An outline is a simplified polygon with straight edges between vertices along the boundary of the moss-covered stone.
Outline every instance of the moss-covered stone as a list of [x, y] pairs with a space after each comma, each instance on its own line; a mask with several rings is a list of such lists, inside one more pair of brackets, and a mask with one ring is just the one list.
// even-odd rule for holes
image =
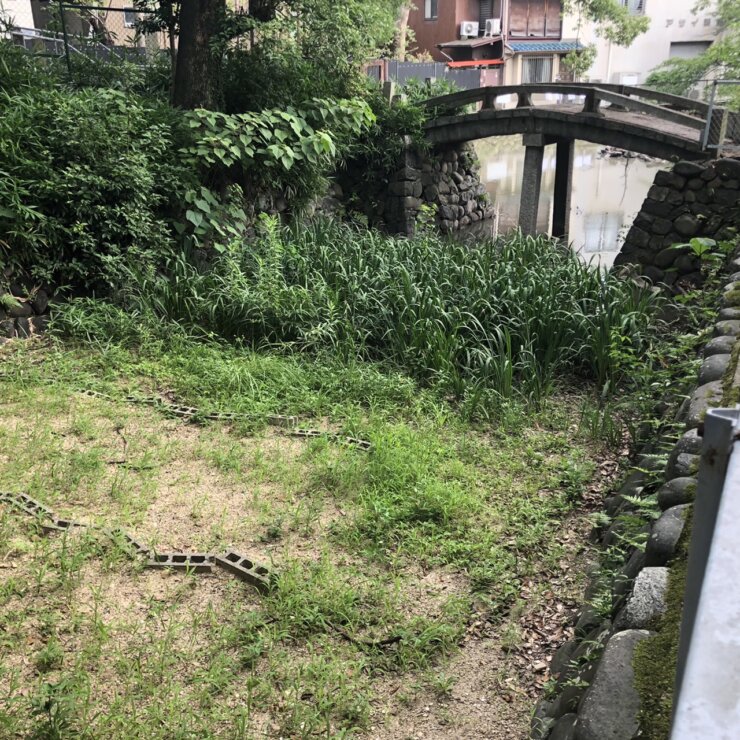
[[656, 621], [656, 634], [640, 643], [636, 649], [633, 665], [636, 687], [640, 696], [640, 709], [639, 720], [641, 735], [652, 740], [669, 740], [670, 729], [681, 617], [684, 598], [690, 529], [690, 519], [684, 528], [676, 556], [670, 567], [665, 613]]

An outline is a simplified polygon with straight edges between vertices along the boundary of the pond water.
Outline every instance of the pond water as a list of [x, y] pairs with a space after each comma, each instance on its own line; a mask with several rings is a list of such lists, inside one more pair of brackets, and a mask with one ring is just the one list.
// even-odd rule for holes
[[[655, 175], [656, 170], [666, 166], [665, 162], [637, 157], [611, 156], [599, 145], [577, 141], [574, 156], [573, 186], [570, 221], [570, 240], [574, 248], [587, 260], [594, 260], [605, 266], [611, 265], [619, 250], [633, 219], [639, 210]], [[517, 224], [525, 148], [521, 145], [521, 136], [487, 138], [476, 142], [476, 150], [481, 162], [481, 179], [488, 189], [496, 214], [493, 222], [486, 225], [495, 234], [502, 234], [515, 228]], [[555, 164], [555, 145], [545, 148], [541, 193], [538, 216], [538, 230], [548, 233], [551, 225]]]

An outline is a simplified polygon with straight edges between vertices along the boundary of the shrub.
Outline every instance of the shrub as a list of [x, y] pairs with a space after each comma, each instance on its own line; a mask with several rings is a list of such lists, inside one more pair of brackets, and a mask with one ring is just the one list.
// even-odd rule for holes
[[127, 252], [143, 254], [156, 253], [168, 244], [170, 237], [166, 214], [173, 209], [192, 176], [177, 160], [174, 142], [180, 113], [132, 94], [109, 90], [72, 92], [34, 87], [15, 95], [0, 94], [0, 262], [4, 269], [26, 274], [38, 281], [91, 287], [106, 282], [111, 262]]

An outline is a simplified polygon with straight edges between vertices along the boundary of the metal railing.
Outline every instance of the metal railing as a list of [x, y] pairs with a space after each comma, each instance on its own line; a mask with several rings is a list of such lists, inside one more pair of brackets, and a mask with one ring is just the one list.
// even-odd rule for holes
[[694, 510], [677, 665], [676, 684], [671, 740], [696, 740], [700, 738], [736, 738], [740, 720], [740, 587], [738, 580], [740, 569], [740, 405], [734, 409], [710, 409], [705, 420], [702, 453]]
[[740, 155], [740, 80], [712, 80], [709, 98], [709, 108], [702, 140], [702, 148], [716, 151], [717, 156], [735, 156]]

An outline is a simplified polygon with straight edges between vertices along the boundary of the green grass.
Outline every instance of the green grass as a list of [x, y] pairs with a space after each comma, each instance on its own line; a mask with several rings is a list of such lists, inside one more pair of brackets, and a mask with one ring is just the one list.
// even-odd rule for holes
[[80, 336], [139, 342], [143, 324], [151, 324], [151, 317], [178, 322], [184, 330], [293, 352], [330, 353], [335, 357], [383, 362], [460, 401], [466, 414], [498, 414], [503, 398], [539, 402], [551, 392], [560, 374], [574, 372], [595, 380], [599, 388], [615, 386], [623, 376], [627, 360], [638, 356], [645, 346], [651, 317], [659, 299], [649, 290], [585, 264], [567, 248], [550, 239], [513, 236], [472, 246], [449, 241], [424, 230], [414, 239], [395, 238], [324, 220], [290, 231], [265, 218], [260, 238], [245, 245], [236, 243], [204, 265], [201, 257], [177, 252], [159, 272], [124, 267], [118, 297], [127, 310], [117, 315], [112, 308], [95, 327], [87, 304], [62, 316], [63, 329]]
[[[153, 544], [216, 550], [231, 546], [273, 563], [280, 576], [274, 591], [262, 598], [226, 575], [203, 579], [131, 569], [119, 545], [97, 535], [42, 538], [21, 514], [0, 513], [0, 560], [14, 565], [0, 571], [0, 622], [3, 626], [0, 725], [1, 734], [44, 737], [127, 736], [133, 725], [148, 737], [342, 736], [362, 732], [387, 708], [400, 710], [417, 696], [441, 697], [454, 690], [454, 675], [447, 667], [472, 619], [506, 626], [523, 582], [545, 586], [569, 553], [556, 538], [560, 522], [571, 513], [592, 470], [587, 443], [573, 437], [582, 396], [553, 397], [540, 412], [516, 419], [508, 428], [483, 429], [463, 420], [440, 395], [378, 365], [295, 356], [265, 355], [247, 348], [191, 341], [177, 332], [166, 343], [159, 339], [141, 346], [111, 341], [96, 347], [53, 340], [47, 344], [15, 343], [3, 349], [3, 377], [0, 381], [0, 479], [7, 490], [25, 491], [66, 515], [107, 526], [121, 524]], [[266, 426], [185, 425], [150, 408], [79, 394], [85, 386], [109, 392], [169, 393], [185, 401], [224, 410], [300, 413], [307, 425], [345, 430], [374, 442], [370, 454], [326, 442], [285, 439]], [[393, 675], [409, 688], [395, 695], [382, 688]], [[518, 613], [505, 633], [516, 632]], [[522, 701], [522, 728], [528, 710]]]

